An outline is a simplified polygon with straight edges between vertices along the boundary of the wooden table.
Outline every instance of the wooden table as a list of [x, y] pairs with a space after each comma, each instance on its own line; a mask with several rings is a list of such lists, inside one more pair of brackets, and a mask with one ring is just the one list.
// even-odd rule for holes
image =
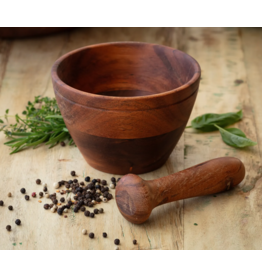
[[[226, 193], [190, 199], [165, 205], [155, 209], [147, 222], [139, 226], [129, 223], [119, 214], [114, 200], [102, 205], [106, 212], [93, 219], [84, 217], [83, 213], [70, 213], [66, 219], [43, 209], [43, 204], [50, 201], [44, 199], [38, 204], [38, 198], [25, 201], [20, 189], [24, 186], [29, 194], [41, 191], [42, 187], [34, 183], [37, 178], [48, 184], [49, 191], [54, 191], [53, 182], [63, 179], [71, 179], [69, 171], [74, 170], [80, 175], [79, 180], [88, 175], [110, 181], [111, 175], [99, 172], [87, 165], [76, 147], [58, 147], [48, 150], [45, 145], [35, 150], [29, 150], [10, 156], [8, 147], [2, 144], [7, 140], [1, 132], [0, 137], [1, 160], [0, 173], [1, 177], [0, 192], [0, 199], [4, 200], [5, 206], [0, 208], [0, 226], [1, 232], [0, 249], [115, 249], [113, 239], [118, 238], [122, 241], [119, 249], [262, 249], [261, 231], [262, 227], [262, 170], [261, 166], [262, 144], [262, 97], [261, 86], [262, 64], [262, 29], [213, 28], [79, 28], [54, 35], [16, 40], [0, 40], [0, 108], [2, 116], [6, 107], [10, 109], [9, 114], [22, 113], [28, 100], [33, 100], [36, 95], [54, 96], [50, 76], [51, 66], [58, 57], [69, 51], [82, 46], [109, 41], [142, 41], [167, 45], [184, 51], [193, 56], [199, 63], [202, 69], [202, 77], [199, 93], [190, 118], [209, 112], [221, 113], [235, 111], [242, 108], [244, 115], [243, 120], [236, 124], [253, 140], [258, 142], [257, 146], [241, 150], [230, 147], [223, 143], [218, 132], [197, 134], [190, 130], [186, 130], [166, 164], [158, 170], [142, 175], [146, 179], [153, 179], [171, 174], [212, 158], [223, 156], [232, 156], [240, 158], [246, 166], [246, 178], [239, 188]], [[81, 234], [83, 227], [97, 236], [93, 240]], [[16, 226], [14, 222], [18, 218], [22, 220], [22, 226]], [[12, 225], [13, 231], [9, 232], [4, 229], [8, 224]], [[8, 211], [7, 205], [13, 205], [14, 211]], [[102, 232], [108, 232], [108, 238], [102, 238]], [[240, 85], [235, 83], [236, 79], [244, 80]], [[14, 195], [10, 198], [6, 197], [8, 192]], [[133, 245], [134, 238], [138, 241], [138, 245]]]

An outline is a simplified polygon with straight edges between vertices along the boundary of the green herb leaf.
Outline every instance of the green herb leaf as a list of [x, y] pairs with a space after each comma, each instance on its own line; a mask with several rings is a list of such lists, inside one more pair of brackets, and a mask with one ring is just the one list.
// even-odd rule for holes
[[9, 113], [9, 109], [6, 109], [5, 113], [8, 114]]
[[224, 127], [232, 124], [235, 123], [241, 119], [243, 115], [241, 109], [240, 111], [233, 113], [235, 112], [226, 113], [222, 114], [208, 113], [197, 117], [191, 121], [191, 126], [196, 129], [207, 132], [208, 131], [213, 131], [217, 128], [213, 125], [215, 124], [221, 127]]
[[4, 123], [5, 122], [1, 119], [0, 118], [0, 123]]
[[227, 145], [238, 148], [241, 148], [249, 146], [253, 146], [257, 144], [257, 143], [245, 137], [247, 136], [240, 130], [235, 128], [224, 129], [220, 127], [217, 125], [214, 126], [219, 129], [221, 135], [223, 140]]

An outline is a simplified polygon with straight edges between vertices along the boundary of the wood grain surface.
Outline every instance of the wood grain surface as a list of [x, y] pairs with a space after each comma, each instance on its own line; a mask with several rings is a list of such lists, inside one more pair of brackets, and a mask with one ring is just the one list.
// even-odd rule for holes
[[[43, 205], [48, 199], [42, 199], [42, 203], [38, 203], [38, 198], [26, 201], [19, 191], [23, 186], [29, 193], [42, 191], [42, 186], [34, 184], [37, 178], [48, 184], [49, 191], [54, 191], [52, 185], [54, 181], [71, 179], [70, 171], [75, 170], [81, 180], [88, 175], [94, 178], [110, 180], [112, 175], [100, 172], [88, 166], [77, 148], [71, 147], [56, 147], [49, 150], [44, 146], [34, 150], [29, 150], [10, 156], [8, 147], [2, 145], [6, 140], [3, 134], [0, 135], [1, 163], [0, 170], [1, 174], [0, 197], [5, 203], [5, 207], [0, 207], [0, 228], [1, 232], [0, 249], [114, 249], [114, 238], [120, 238], [120, 249], [262, 249], [260, 234], [262, 223], [261, 198], [262, 180], [261, 157], [262, 152], [261, 147], [262, 140], [260, 77], [262, 73], [261, 56], [262, 29], [212, 28], [80, 28], [48, 37], [18, 40], [0, 40], [0, 108], [2, 115], [6, 107], [10, 109], [9, 114], [14, 114], [23, 111], [27, 101], [38, 95], [54, 96], [50, 75], [51, 66], [57, 58], [71, 50], [88, 45], [112, 41], [138, 41], [161, 44], [180, 49], [194, 57], [200, 64], [202, 71], [202, 78], [197, 99], [192, 112], [191, 118], [207, 112], [228, 112], [243, 109], [244, 119], [236, 124], [253, 140], [258, 142], [258, 146], [242, 150], [232, 148], [223, 143], [218, 132], [198, 134], [187, 128], [164, 166], [157, 170], [140, 176], [147, 181], [168, 175], [213, 158], [227, 156], [238, 157], [246, 166], [246, 178], [238, 189], [221, 194], [183, 200], [163, 205], [155, 209], [147, 222], [141, 225], [135, 225], [128, 222], [119, 213], [114, 199], [107, 203], [100, 204], [106, 212], [93, 219], [85, 217], [83, 213], [69, 214], [67, 219], [45, 210]], [[81, 234], [83, 228], [95, 233], [95, 240]], [[18, 218], [22, 220], [21, 226], [15, 226], [14, 221]], [[12, 232], [7, 232], [5, 228], [8, 224], [12, 225]], [[13, 205], [14, 211], [8, 211], [7, 205]], [[102, 238], [102, 232], [108, 232], [108, 238]], [[236, 79], [244, 80], [241, 84], [234, 83]], [[138, 245], [133, 245], [132, 239], [138, 240]], [[14, 195], [10, 198], [6, 196], [8, 192]]]

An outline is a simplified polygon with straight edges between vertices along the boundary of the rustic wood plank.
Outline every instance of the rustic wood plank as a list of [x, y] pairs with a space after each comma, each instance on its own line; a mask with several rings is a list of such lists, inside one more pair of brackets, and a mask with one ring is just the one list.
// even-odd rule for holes
[[[260, 238], [261, 220], [261, 212], [259, 207], [261, 199], [261, 159], [258, 146], [241, 150], [233, 148], [224, 144], [218, 132], [198, 134], [191, 130], [185, 130], [185, 168], [212, 158], [223, 156], [232, 156], [240, 158], [246, 166], [246, 178], [239, 188], [228, 193], [186, 200], [184, 206], [184, 249], [262, 249], [262, 243]], [[247, 75], [240, 37], [237, 28], [190, 28], [188, 35], [187, 52], [199, 62], [202, 69], [202, 79], [199, 94], [190, 119], [208, 112], [221, 113], [243, 109], [244, 119], [235, 125], [241, 129], [254, 141], [261, 140], [257, 134], [256, 121], [261, 121], [252, 110], [253, 106], [253, 96], [247, 83]], [[237, 86], [234, 81], [240, 79], [245, 81]], [[257, 78], [253, 83], [254, 87], [258, 88], [259, 83]], [[257, 109], [262, 97], [257, 95]], [[247, 51], [254, 51], [250, 43]]]
[[[1, 215], [0, 228], [4, 232], [0, 244], [0, 249], [114, 249], [113, 240], [118, 237], [121, 241], [120, 249], [183, 249], [183, 202], [177, 202], [156, 208], [148, 222], [139, 226], [129, 223], [119, 214], [114, 200], [102, 205], [106, 212], [93, 219], [84, 217], [83, 213], [74, 214], [70, 213], [68, 218], [64, 218], [43, 209], [43, 204], [50, 201], [42, 198], [42, 203], [37, 203], [38, 199], [31, 199], [27, 202], [19, 191], [23, 186], [29, 194], [41, 191], [42, 187], [35, 184], [35, 179], [40, 178], [43, 182], [48, 184], [48, 189], [53, 192], [52, 182], [64, 179], [70, 179], [70, 171], [75, 170], [81, 180], [87, 175], [110, 181], [111, 175], [97, 171], [87, 165], [77, 148], [67, 147], [56, 147], [50, 150], [43, 146], [35, 150], [27, 150], [9, 157], [9, 149], [2, 144], [5, 140], [3, 133], [0, 137], [1, 157], [0, 171], [4, 185], [0, 185], [0, 194], [5, 203], [5, 207], [0, 209]], [[53, 63], [60, 55], [69, 51], [86, 45], [110, 41], [135, 40], [163, 44], [174, 47], [184, 47], [184, 31], [171, 28], [80, 28], [72, 31], [54, 36], [19, 40], [14, 40], [6, 68], [0, 95], [0, 110], [10, 107], [10, 113], [22, 112], [27, 101], [38, 95], [54, 96], [50, 78], [50, 70]], [[141, 176], [146, 179], [152, 179], [164, 176], [183, 169], [184, 165], [183, 153], [184, 143], [183, 136], [164, 167], [150, 173]], [[80, 233], [83, 228], [95, 233], [96, 237], [93, 241]], [[10, 233], [4, 230], [7, 224], [12, 225], [13, 229]], [[22, 225], [18, 227], [14, 223], [16, 218], [21, 219]], [[107, 239], [103, 239], [101, 234], [105, 231], [109, 234]], [[13, 204], [14, 211], [8, 211], [7, 206]], [[135, 238], [139, 242], [135, 247], [131, 242]], [[7, 197], [9, 190], [13, 195], [12, 199]]]

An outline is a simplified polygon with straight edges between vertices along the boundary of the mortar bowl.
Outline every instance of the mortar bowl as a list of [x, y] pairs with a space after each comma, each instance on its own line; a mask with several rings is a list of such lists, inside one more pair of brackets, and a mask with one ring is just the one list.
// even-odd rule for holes
[[66, 125], [74, 141], [88, 164], [98, 170], [109, 173], [122, 175], [129, 173], [142, 174], [156, 169], [162, 166], [167, 160], [182, 134], [189, 118], [197, 95], [200, 78], [200, 66], [192, 57], [178, 50], [166, 46], [160, 45], [136, 42], [115, 42], [88, 46], [70, 52], [59, 58], [53, 65], [51, 74], [55, 95], [62, 115]]

